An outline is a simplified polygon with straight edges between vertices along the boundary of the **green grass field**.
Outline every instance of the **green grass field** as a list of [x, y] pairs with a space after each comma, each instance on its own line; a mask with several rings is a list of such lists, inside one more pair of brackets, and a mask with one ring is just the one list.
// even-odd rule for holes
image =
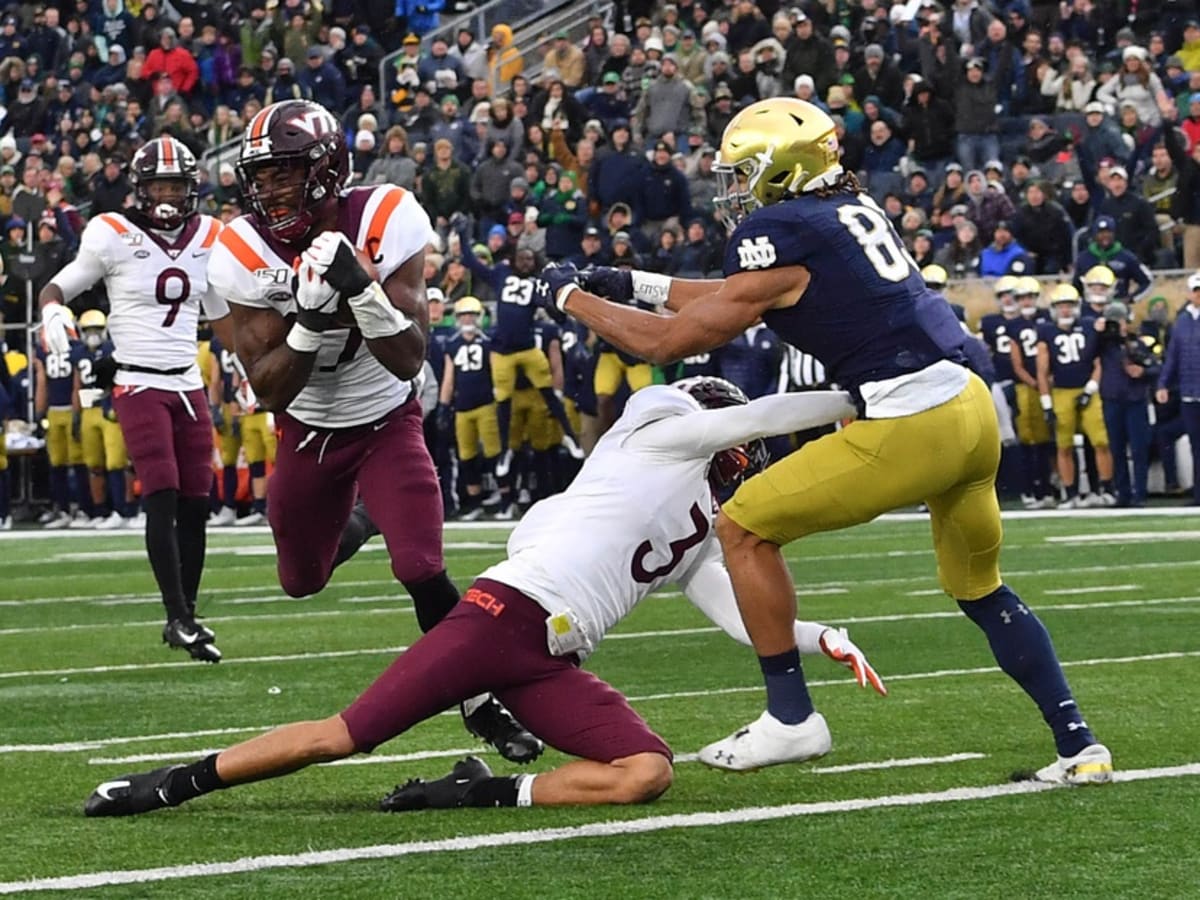
[[[467, 810], [384, 816], [374, 806], [393, 785], [413, 776], [439, 777], [466, 751], [483, 753], [454, 715], [439, 715], [353, 765], [334, 765], [205, 797], [179, 809], [128, 820], [86, 820], [82, 801], [101, 780], [195, 757], [278, 723], [327, 715], [347, 704], [418, 633], [410, 605], [393, 582], [377, 538], [317, 598], [291, 602], [278, 591], [269, 535], [221, 532], [212, 535], [201, 611], [218, 633], [226, 661], [216, 667], [197, 664], [159, 644], [160, 613], [139, 535], [5, 536], [0, 546], [0, 893], [25, 893], [55, 885], [25, 880], [158, 868], [137, 883], [78, 887], [74, 896], [103, 897], [865, 897], [1200, 897], [1200, 723], [1193, 679], [1200, 663], [1200, 518], [1106, 515], [1015, 519], [1007, 523], [1006, 578], [1049, 626], [1087, 719], [1131, 780], [1103, 788], [1026, 790], [1008, 777], [1051, 761], [1053, 745], [1033, 705], [993, 664], [982, 633], [937, 591], [926, 523], [888, 520], [788, 548], [805, 618], [846, 624], [892, 689], [887, 699], [856, 687], [846, 671], [821, 658], [806, 664], [816, 700], [834, 731], [834, 751], [816, 764], [730, 776], [681, 760], [672, 789], [655, 804], [638, 808]], [[619, 688], [682, 756], [757, 715], [763, 701], [754, 655], [717, 632], [677, 593], [651, 597], [600, 649], [588, 666]], [[446, 535], [451, 574], [461, 586], [502, 554], [505, 530], [450, 528]], [[482, 754], [499, 773], [516, 770], [493, 754]], [[250, 857], [241, 867], [202, 868]], [[539, 768], [562, 760], [549, 752]]]

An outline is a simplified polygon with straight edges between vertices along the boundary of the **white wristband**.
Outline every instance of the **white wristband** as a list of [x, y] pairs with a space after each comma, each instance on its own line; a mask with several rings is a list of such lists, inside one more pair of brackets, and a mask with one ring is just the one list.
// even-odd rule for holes
[[572, 283], [566, 285], [558, 291], [555, 297], [555, 304], [559, 311], [565, 313], [565, 304], [571, 293], [581, 288], [576, 284]]
[[1053, 409], [1053, 403], [1051, 395], [1047, 394], [1041, 394], [1040, 399], [1041, 405], [1043, 410], [1049, 411]]
[[667, 302], [672, 280], [670, 276], [655, 273], [636, 270], [631, 270], [631, 276], [634, 299], [657, 306], [662, 306]]
[[1084, 386], [1084, 392], [1089, 395], [1093, 395], [1097, 393], [1099, 388], [1098, 382], [1091, 378]]
[[319, 350], [323, 335], [296, 322], [294, 322], [286, 337], [286, 344], [298, 353], [315, 353]]
[[411, 327], [412, 321], [402, 312], [394, 307], [379, 282], [372, 282], [363, 292], [348, 301], [359, 328], [365, 338], [374, 339], [391, 337], [404, 331]]

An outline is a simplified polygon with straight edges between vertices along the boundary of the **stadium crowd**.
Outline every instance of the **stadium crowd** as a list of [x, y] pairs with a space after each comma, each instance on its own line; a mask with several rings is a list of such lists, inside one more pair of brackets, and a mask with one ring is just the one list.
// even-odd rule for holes
[[[758, 325], [724, 349], [660, 370], [597, 340], [583, 328], [536, 321], [529, 339], [549, 362], [553, 390], [521, 373], [497, 420], [468, 415], [492, 404], [490, 355], [470, 352], [476, 327], [485, 341], [513, 283], [547, 262], [611, 265], [695, 278], [723, 269], [725, 231], [715, 212], [713, 163], [724, 128], [738, 111], [758, 99], [791, 95], [814, 103], [834, 118], [846, 168], [856, 172], [932, 283], [967, 277], [1037, 276], [1094, 294], [1096, 311], [1150, 297], [1155, 269], [1200, 269], [1200, 16], [1192, 0], [1125, 2], [811, 0], [794, 4], [740, 0], [617, 3], [610, 19], [592, 17], [581, 35], [559, 31], [523, 55], [509, 26], [441, 32], [434, 4], [257, 0], [221, 3], [79, 0], [7, 5], [0, 29], [0, 202], [6, 366], [0, 368], [0, 415], [20, 420], [46, 366], [26, 339], [28, 303], [75, 253], [87, 219], [132, 203], [128, 164], [136, 149], [159, 135], [175, 137], [201, 159], [200, 209], [228, 222], [246, 211], [232, 147], [262, 106], [284, 99], [311, 99], [337, 114], [351, 145], [355, 185], [394, 184], [416, 193], [437, 231], [424, 268], [434, 326], [427, 401], [427, 437], [442, 476], [446, 508], [478, 516], [485, 498], [503, 515], [566, 484], [573, 472], [573, 432], [585, 451], [614, 419], [624, 395], [654, 381], [712, 372], [740, 384], [749, 396], [825, 386], [823, 369]], [[1133, 415], [1133, 482], [1116, 474], [1121, 503], [1144, 502], [1144, 461], [1157, 445], [1166, 463], [1185, 428], [1200, 442], [1200, 355], [1162, 367], [1174, 320], [1191, 323], [1164, 301], [1151, 304], [1144, 330], [1154, 359], [1135, 379], [1120, 354], [1101, 363], [1117, 385], [1088, 377], [1088, 395], [1157, 411], [1155, 426]], [[236, 399], [241, 378], [229, 360], [212, 368], [225, 468], [236, 467], [242, 416], [261, 413]], [[55, 457], [77, 488], [46, 521], [65, 527], [76, 504], [80, 521], [135, 519], [135, 508], [94, 510], [80, 451]], [[989, 345], [1002, 389], [1015, 399], [1008, 344], [993, 335]], [[88, 291], [70, 304], [76, 314], [108, 308], [102, 291]], [[1013, 490], [1041, 503], [1040, 483], [1013, 476]], [[250, 518], [261, 522], [264, 489], [258, 484]], [[236, 471], [221, 480], [226, 498], [236, 490]]]

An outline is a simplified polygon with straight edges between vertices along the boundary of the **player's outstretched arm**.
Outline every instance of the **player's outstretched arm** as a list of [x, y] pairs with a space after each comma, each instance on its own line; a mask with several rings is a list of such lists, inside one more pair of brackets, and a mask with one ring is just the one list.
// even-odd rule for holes
[[758, 438], [807, 430], [856, 416], [856, 409], [849, 394], [843, 391], [815, 391], [769, 395], [740, 406], [701, 410], [685, 415], [662, 418], [639, 429], [631, 439], [639, 449], [679, 456], [704, 457]]
[[73, 321], [66, 306], [68, 302], [94, 285], [104, 277], [106, 269], [103, 263], [96, 255], [84, 248], [73, 261], [63, 268], [39, 293], [38, 301], [42, 319], [42, 346], [46, 349], [58, 353], [67, 353], [70, 349], [70, 340], [77, 336]]
[[673, 316], [661, 316], [609, 302], [572, 285], [561, 287], [554, 298], [558, 307], [582, 322], [604, 339], [624, 350], [655, 364], [665, 364], [722, 346], [759, 320], [764, 312], [796, 302], [808, 283], [808, 271], [801, 267], [793, 266], [754, 272], [737, 274], [721, 281], [695, 283], [710, 286], [708, 290], [691, 299]]

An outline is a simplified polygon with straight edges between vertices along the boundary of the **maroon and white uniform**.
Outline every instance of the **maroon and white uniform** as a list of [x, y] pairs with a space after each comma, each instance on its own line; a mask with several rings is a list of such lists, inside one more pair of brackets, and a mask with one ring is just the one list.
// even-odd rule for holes
[[130, 455], [147, 496], [163, 489], [177, 489], [182, 496], [207, 496], [211, 483], [212, 427], [204, 387], [197, 361], [197, 324], [202, 304], [207, 318], [218, 319], [228, 314], [228, 305], [207, 280], [207, 265], [222, 229], [220, 221], [205, 215], [191, 215], [178, 228], [167, 230], [144, 228], [120, 212], [100, 214], [86, 225], [77, 257], [51, 280], [69, 301], [102, 280], [110, 302], [108, 326], [118, 367], [112, 402]]
[[[675, 582], [697, 607], [734, 639], [749, 644], [712, 526], [714, 503], [706, 472], [715, 453], [751, 439], [824, 425], [854, 413], [847, 394], [834, 392], [776, 395], [727, 409], [704, 409], [688, 394], [672, 386], [653, 386], [634, 393], [620, 419], [600, 441], [567, 491], [536, 504], [510, 534], [507, 559], [484, 571], [454, 610], [391, 665], [342, 715], [357, 749], [365, 752], [467, 696], [490, 690], [532, 732], [560, 751], [604, 762], [648, 751], [670, 756], [670, 751], [615, 689], [578, 666], [608, 631], [654, 589]], [[796, 621], [795, 632], [801, 653], [819, 653], [823, 624]]]
[[[277, 543], [280, 582], [288, 594], [302, 597], [324, 588], [331, 572], [339, 538], [359, 492], [388, 545], [395, 576], [402, 582], [419, 582], [442, 571], [442, 504], [436, 474], [424, 442], [421, 411], [414, 382], [399, 380], [370, 353], [358, 328], [335, 328], [324, 331], [311, 378], [285, 411], [277, 414], [280, 437], [276, 468], [269, 485], [268, 517]], [[250, 215], [231, 221], [219, 239], [208, 270], [212, 284], [231, 304], [275, 311], [286, 317], [297, 312], [291, 283], [299, 252], [277, 241]], [[428, 217], [410, 191], [387, 185], [347, 189], [338, 198], [337, 228], [372, 259], [380, 284], [427, 245], [432, 233]]]

